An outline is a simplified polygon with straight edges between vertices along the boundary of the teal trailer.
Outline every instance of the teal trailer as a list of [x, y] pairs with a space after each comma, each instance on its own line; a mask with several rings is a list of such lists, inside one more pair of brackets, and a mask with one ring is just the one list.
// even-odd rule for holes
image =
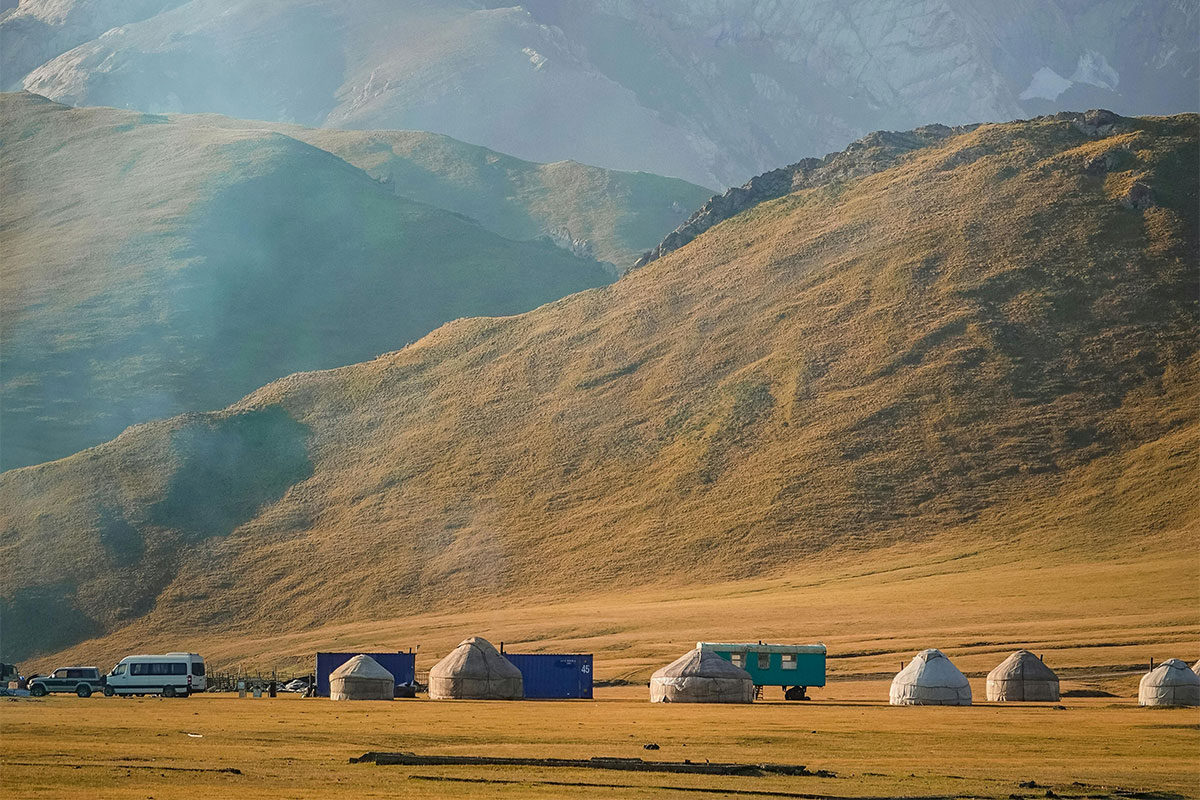
[[696, 648], [712, 651], [750, 673], [757, 688], [768, 686], [779, 686], [783, 688], [787, 699], [807, 699], [807, 687], [823, 687], [826, 683], [826, 648], [824, 644], [795, 645], [756, 643], [720, 643], [698, 642]]

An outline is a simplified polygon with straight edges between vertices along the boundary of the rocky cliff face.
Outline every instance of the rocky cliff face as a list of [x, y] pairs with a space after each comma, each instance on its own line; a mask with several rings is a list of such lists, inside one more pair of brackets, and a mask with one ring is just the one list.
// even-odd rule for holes
[[24, 55], [3, 61], [3, 81], [72, 104], [130, 106], [151, 111], [203, 111], [350, 128], [408, 128], [439, 132], [536, 161], [570, 159], [602, 166], [670, 174], [712, 187], [728, 186], [802, 155], [834, 151], [871, 130], [1011, 119], [1099, 105], [1125, 114], [1166, 113], [1195, 108], [1200, 11], [1191, 0], [1014, 0], [999, 5], [985, 0], [812, 0], [783, 3], [765, 0], [530, 0], [519, 6], [463, 0], [362, 0], [358, 2], [261, 0], [234, 5], [214, 0], [146, 0], [109, 5], [103, 20], [85, 40], [54, 25], [30, 28], [26, 9], [91, 7], [90, 0], [33, 0], [0, 20], [0, 40], [9, 51], [17, 29]]

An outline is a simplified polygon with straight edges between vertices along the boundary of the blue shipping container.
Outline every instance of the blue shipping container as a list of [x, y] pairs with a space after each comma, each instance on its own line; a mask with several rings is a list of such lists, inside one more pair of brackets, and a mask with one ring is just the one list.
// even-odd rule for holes
[[505, 652], [504, 656], [522, 672], [525, 699], [593, 699], [593, 656], [589, 654], [517, 654]]
[[[396, 685], [412, 683], [415, 677], [415, 653], [393, 652], [395, 653], [366, 653], [385, 669], [393, 674]], [[323, 697], [330, 696], [330, 674], [359, 653], [349, 652], [345, 653], [316, 653], [316, 664], [317, 695]]]

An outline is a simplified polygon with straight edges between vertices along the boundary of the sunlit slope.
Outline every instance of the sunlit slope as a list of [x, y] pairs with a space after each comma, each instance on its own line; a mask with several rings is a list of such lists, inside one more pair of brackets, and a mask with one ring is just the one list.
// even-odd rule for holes
[[523, 240], [551, 236], [559, 246], [571, 247], [624, 270], [710, 197], [712, 191], [685, 181], [647, 173], [614, 171], [568, 161], [545, 164], [533, 163], [437, 134], [420, 131], [351, 131], [242, 120], [206, 114], [171, 116], [173, 122], [208, 126], [271, 129], [333, 153], [386, 184], [400, 196], [463, 214], [504, 237]]
[[49, 461], [109, 439], [131, 424], [222, 406], [269, 381], [298, 370], [341, 366], [392, 350], [459, 316], [516, 313], [612, 279], [602, 266], [544, 242], [517, 242], [502, 237], [457, 214], [408, 200], [331, 153], [271, 131], [217, 127], [112, 109], [69, 109], [26, 93], [0, 96], [2, 300], [3, 374], [2, 467]]
[[7, 628], [29, 649], [55, 649], [146, 616], [160, 631], [186, 625], [249, 632], [291, 630], [335, 619], [385, 618], [424, 609], [603, 591], [656, 582], [694, 585], [812, 567], [823, 558], [883, 560], [881, 548], [900, 542], [958, 553], [972, 540], [1031, 565], [1177, 553], [1195, 530], [1197, 117], [1119, 120], [1099, 130], [1074, 117], [985, 126], [905, 155], [895, 167], [855, 180], [818, 186], [752, 208], [618, 282], [512, 318], [457, 320], [403, 350], [362, 365], [280, 379], [225, 411], [148, 425], [64, 461], [9, 473], [0, 482]]

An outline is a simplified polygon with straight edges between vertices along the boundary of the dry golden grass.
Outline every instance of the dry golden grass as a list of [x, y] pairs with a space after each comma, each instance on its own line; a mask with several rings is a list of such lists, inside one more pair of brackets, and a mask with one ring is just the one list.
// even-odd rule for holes
[[[565, 617], [585, 623], [607, 608], [641, 626], [623, 670], [639, 675], [668, 653], [663, 640], [715, 637], [714, 627], [745, 638], [849, 638], [843, 645], [901, 636], [865, 672], [892, 670], [898, 652], [922, 646], [1027, 640], [1042, 625], [1038, 643], [1128, 641], [1134, 649], [1077, 664], [1131, 664], [1152, 654], [1135, 652], [1178, 625], [1195, 635], [1197, 578], [1195, 481], [1197, 364], [1196, 260], [1196, 120], [1195, 115], [1121, 123], [1138, 147], [1113, 170], [1132, 170], [1152, 185], [1159, 205], [1147, 212], [1125, 208], [1085, 166], [1095, 143], [1064, 120], [983, 126], [856, 182], [818, 187], [756, 207], [610, 287], [584, 292], [517, 317], [460, 320], [371, 363], [284, 378], [220, 413], [135, 428], [108, 444], [57, 463], [8, 473], [0, 481], [0, 554], [13, 566], [2, 593], [59, 592], [59, 619], [80, 621], [74, 640], [117, 632], [71, 652], [113, 655], [148, 642], [200, 642], [219, 655], [300, 657], [331, 638], [325, 630], [294, 647], [285, 640], [342, 619], [440, 649], [471, 632], [555, 642], [552, 598], [580, 598]], [[181, 445], [200, 431], [235, 432], [244, 419], [283, 412], [310, 431], [302, 441], [313, 472], [255, 506], [246, 486], [197, 470], [195, 452]], [[211, 535], [171, 508], [250, 508], [224, 536]], [[463, 630], [481, 607], [531, 620], [524, 631]], [[130, 561], [106, 539], [116, 520], [134, 531], [147, 555]], [[666, 616], [680, 592], [700, 598], [701, 627]], [[585, 630], [579, 646], [614, 653], [619, 642]], [[906, 584], [892, 571], [903, 557], [930, 577]], [[764, 576], [784, 588], [729, 601]], [[725, 628], [731, 609], [755, 609]]]
[[942, 648], [968, 675], [983, 676], [1013, 650], [1025, 647], [1040, 653], [1065, 677], [1095, 688], [1135, 698], [1137, 676], [1150, 659], [1200, 658], [1200, 564], [1187, 535], [1173, 538], [1178, 554], [1112, 553], [1101, 559], [1077, 561], [1070, 553], [1042, 553], [1041, 563], [1030, 563], [1027, 550], [1009, 545], [979, 547], [971, 542], [895, 546], [863, 555], [832, 555], [818, 563], [790, 568], [784, 576], [733, 582], [680, 583], [609, 593], [538, 597], [416, 613], [392, 619], [339, 620], [308, 630], [249, 631], [193, 630], [183, 634], [145, 622], [23, 667], [49, 670], [62, 661], [97, 663], [105, 667], [132, 651], [198, 649], [217, 671], [269, 672], [273, 668], [307, 672], [317, 651], [382, 651], [418, 647], [418, 669], [427, 669], [468, 635], [482, 635], [517, 652], [592, 652], [598, 681], [646, 681], [651, 672], [702, 640], [825, 642], [830, 649], [829, 674], [840, 679], [866, 679], [890, 675], [915, 652], [928, 647]]
[[[324, 797], [563, 797], [630, 798], [708, 796], [688, 789], [721, 789], [720, 796], [741, 796], [740, 791], [794, 793], [813, 798], [878, 796], [1043, 797], [1048, 786], [1061, 797], [1194, 797], [1200, 772], [1200, 730], [1195, 709], [1139, 709], [1127, 700], [1066, 700], [1061, 710], [1049, 705], [983, 704], [968, 708], [897, 708], [860, 696], [886, 693], [885, 683], [835, 683], [827, 693], [838, 698], [801, 704], [778, 701], [735, 707], [650, 705], [642, 688], [600, 690], [596, 701], [502, 703], [410, 701], [345, 703], [289, 697], [238, 700], [235, 696], [199, 696], [185, 700], [52, 697], [42, 702], [0, 702], [5, 747], [0, 760], [0, 783], [8, 796], [33, 798]], [[596, 756], [801, 764], [835, 772], [837, 777], [715, 777], [522, 767], [383, 767], [348, 764], [347, 759], [372, 750], [437, 754], [583, 758]], [[642, 750], [648, 741], [660, 744], [658, 752]]]

